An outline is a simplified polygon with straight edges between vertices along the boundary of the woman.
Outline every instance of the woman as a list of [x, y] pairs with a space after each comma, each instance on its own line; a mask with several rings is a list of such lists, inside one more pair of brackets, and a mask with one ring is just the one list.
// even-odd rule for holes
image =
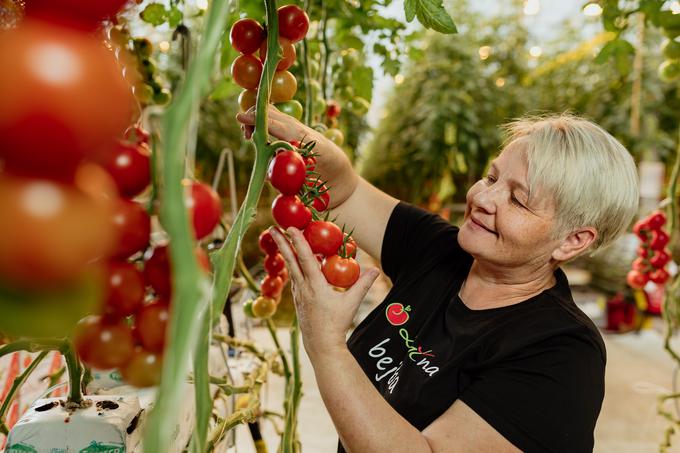
[[[574, 303], [560, 264], [610, 244], [627, 228], [637, 210], [638, 192], [635, 164], [626, 149], [598, 125], [570, 115], [523, 119], [507, 125], [508, 143], [490, 166], [488, 174], [467, 191], [465, 219], [459, 229], [432, 214], [392, 198], [358, 177], [342, 151], [317, 132], [271, 108], [269, 132], [282, 140], [316, 140], [317, 169], [330, 186], [331, 204], [338, 223], [352, 226], [358, 246], [381, 261], [382, 269], [394, 284], [384, 301], [345, 339], [359, 304], [379, 273], [376, 269], [368, 269], [348, 292], [337, 292], [327, 284], [300, 230], [288, 229], [292, 245], [280, 234], [271, 230], [288, 265], [302, 336], [324, 401], [341, 439], [340, 451], [365, 452], [480, 452], [549, 451], [584, 452], [593, 450], [593, 432], [604, 394], [605, 347], [596, 327]], [[255, 120], [253, 112], [237, 115], [249, 137]]]

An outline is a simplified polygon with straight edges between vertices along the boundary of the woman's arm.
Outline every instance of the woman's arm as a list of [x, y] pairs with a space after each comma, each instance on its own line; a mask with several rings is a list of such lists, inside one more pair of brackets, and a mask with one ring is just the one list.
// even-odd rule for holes
[[360, 303], [378, 275], [377, 269], [366, 269], [354, 286], [344, 292], [337, 291], [327, 284], [307, 243], [299, 230], [290, 227], [289, 232], [293, 245], [273, 228], [272, 233], [287, 264], [291, 278], [293, 294], [304, 345], [312, 363], [321, 395], [345, 448], [351, 452], [427, 452], [438, 451], [465, 452], [516, 452], [515, 448], [463, 402], [457, 402], [421, 433], [392, 408], [373, 386], [346, 346], [345, 337]]
[[[329, 188], [330, 202], [333, 217], [337, 217], [336, 223], [340, 226], [344, 224], [350, 229], [354, 229], [353, 237], [361, 248], [379, 260], [384, 233], [391, 213], [398, 201], [365, 181], [356, 173], [344, 151], [317, 131], [270, 106], [268, 113], [270, 134], [281, 140], [290, 141], [295, 140], [316, 141], [314, 152], [318, 154], [316, 169], [322, 181], [326, 181]], [[250, 137], [252, 127], [255, 123], [255, 114], [253, 108], [246, 113], [237, 114], [237, 120], [242, 123], [246, 132], [246, 138]]]

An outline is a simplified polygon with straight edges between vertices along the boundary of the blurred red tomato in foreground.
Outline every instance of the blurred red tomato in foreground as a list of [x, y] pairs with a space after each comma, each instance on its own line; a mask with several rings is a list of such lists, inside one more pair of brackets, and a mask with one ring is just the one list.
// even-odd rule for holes
[[101, 21], [114, 16], [129, 0], [27, 0], [25, 7], [27, 15], [83, 29], [93, 29], [97, 27]]
[[113, 226], [110, 220], [112, 206], [101, 197], [94, 197], [73, 186], [48, 180], [18, 177], [0, 173], [0, 230], [0, 283], [15, 288], [46, 288], [70, 282], [84, 270], [87, 263], [109, 253], [114, 239]]
[[[105, 157], [107, 149], [114, 145], [116, 137], [123, 133], [131, 118], [131, 92], [112, 53], [91, 35], [35, 20], [27, 20], [17, 28], [0, 34], [0, 79], [0, 98], [3, 106], [0, 110], [0, 159], [4, 161], [5, 169], [15, 174], [46, 177], [70, 181], [79, 162], [85, 157]], [[61, 5], [63, 2], [49, 2]]]

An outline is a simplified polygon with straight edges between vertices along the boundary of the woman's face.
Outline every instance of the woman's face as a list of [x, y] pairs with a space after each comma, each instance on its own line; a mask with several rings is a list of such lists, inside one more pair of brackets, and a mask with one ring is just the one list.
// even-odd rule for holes
[[529, 198], [527, 177], [526, 142], [521, 138], [510, 143], [492, 163], [486, 177], [479, 181], [470, 188], [466, 197], [467, 205], [463, 224], [460, 229], [458, 239], [462, 248], [478, 260], [502, 266], [515, 266], [531, 264], [540, 266], [550, 262], [552, 252], [561, 242], [552, 238], [554, 222], [554, 203], [549, 194], [544, 194], [534, 187]]

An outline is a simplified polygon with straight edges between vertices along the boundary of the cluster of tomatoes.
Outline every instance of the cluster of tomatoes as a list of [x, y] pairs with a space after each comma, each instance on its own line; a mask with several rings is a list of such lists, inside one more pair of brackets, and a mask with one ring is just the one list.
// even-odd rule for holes
[[321, 263], [321, 269], [330, 285], [341, 288], [347, 288], [353, 285], [359, 277], [360, 267], [354, 258], [356, 254], [356, 244], [349, 234], [328, 219], [322, 219], [321, 215], [328, 209], [330, 200], [327, 187], [315, 171], [316, 159], [313, 150], [314, 142], [303, 145], [298, 142], [291, 142], [299, 151], [279, 149], [270, 163], [267, 174], [268, 179], [272, 186], [280, 192], [272, 203], [272, 215], [278, 226], [285, 230], [292, 226], [301, 230], [311, 249]]
[[[278, 9], [279, 41], [282, 51], [282, 57], [277, 65], [271, 88], [270, 100], [279, 110], [301, 120], [303, 111], [302, 104], [293, 98], [297, 90], [297, 81], [294, 75], [287, 70], [294, 64], [296, 58], [296, 52], [294, 44], [304, 38], [309, 27], [309, 19], [305, 11], [295, 5], [286, 5]], [[241, 111], [246, 111], [255, 105], [258, 85], [260, 80], [267, 51], [267, 34], [265, 28], [256, 20], [249, 18], [243, 18], [234, 23], [230, 31], [230, 40], [232, 47], [241, 54], [233, 62], [231, 68], [231, 74], [235, 83], [245, 89], [240, 95], [238, 100]], [[255, 56], [255, 52], [259, 52], [259, 57]]]
[[635, 224], [633, 230], [642, 242], [638, 250], [638, 257], [632, 262], [632, 268], [627, 275], [627, 282], [630, 287], [636, 289], [641, 289], [650, 281], [663, 286], [669, 278], [669, 274], [665, 268], [667, 264], [671, 259], [671, 253], [666, 247], [670, 239], [668, 234], [663, 228], [667, 220], [665, 214], [660, 211], [655, 211]]

